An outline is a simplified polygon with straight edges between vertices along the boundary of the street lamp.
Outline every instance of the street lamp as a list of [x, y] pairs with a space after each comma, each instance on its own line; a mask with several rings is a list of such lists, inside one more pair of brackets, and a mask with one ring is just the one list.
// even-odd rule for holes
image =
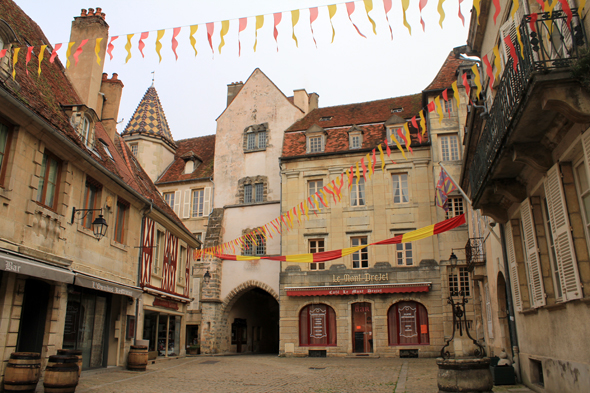
[[108, 224], [102, 214], [102, 208], [98, 209], [78, 209], [74, 207], [73, 208], [71, 220], [71, 224], [75, 223], [74, 222], [76, 213], [85, 212], [80, 219], [84, 219], [89, 212], [96, 211], [100, 211], [100, 213], [97, 218], [96, 217], [92, 223], [92, 227], [94, 235], [99, 242], [105, 235], [108, 228]]
[[210, 283], [211, 275], [208, 270], [207, 270], [203, 277], [205, 285], [208, 285], [209, 281]]
[[456, 266], [458, 261], [458, 259], [456, 255], [455, 256], [453, 249], [449, 258], [449, 261], [451, 265]]

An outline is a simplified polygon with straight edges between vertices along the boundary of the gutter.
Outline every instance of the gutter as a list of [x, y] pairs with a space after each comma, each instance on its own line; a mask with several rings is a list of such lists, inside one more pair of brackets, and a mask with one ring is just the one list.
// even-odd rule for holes
[[[115, 175], [89, 156], [86, 151], [82, 149], [70, 139], [58, 131], [49, 124], [40, 116], [25, 105], [1, 87], [0, 90], [0, 97], [4, 98], [17, 107], [37, 123], [44, 130], [48, 132], [54, 137], [81, 156], [88, 163], [97, 169], [103, 174], [141, 201], [147, 206], [151, 205], [151, 201], [126, 184], [123, 180]], [[195, 238], [190, 231], [182, 226], [178, 226], [172, 219], [171, 221], [176, 225], [190, 238]], [[163, 216], [168, 217], [166, 213], [156, 206], [156, 210], [160, 212]]]
[[[156, 182], [155, 184], [159, 186], [161, 185], [178, 184], [176, 183], [191, 182], [196, 181], [209, 180], [213, 182], [212, 180], [212, 176], [208, 177], [194, 178], [182, 180], [178, 180], [163, 182]], [[165, 170], [164, 173], [166, 172]]]

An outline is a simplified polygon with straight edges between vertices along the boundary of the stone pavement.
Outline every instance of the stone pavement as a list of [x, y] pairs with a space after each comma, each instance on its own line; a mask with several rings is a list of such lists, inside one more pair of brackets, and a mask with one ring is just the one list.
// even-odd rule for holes
[[[363, 358], [280, 358], [275, 355], [241, 355], [239, 356], [200, 356], [175, 359], [150, 363], [146, 372], [134, 372], [116, 368], [93, 370], [83, 372], [76, 392], [125, 393], [135, 393], [232, 392], [256, 393], [267, 392], [286, 392], [342, 393], [355, 392], [420, 393], [434, 393], [438, 391], [436, 382], [437, 368], [435, 359]], [[524, 387], [496, 387], [493, 391], [506, 392], [532, 392]], [[36, 391], [43, 392], [41, 383]]]

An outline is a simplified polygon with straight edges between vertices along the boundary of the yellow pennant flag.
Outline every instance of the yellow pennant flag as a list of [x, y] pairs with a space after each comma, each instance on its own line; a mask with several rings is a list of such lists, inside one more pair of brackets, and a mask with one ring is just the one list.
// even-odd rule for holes
[[309, 221], [309, 217], [310, 218], [308, 213], [309, 211], [308, 203], [306, 202], [304, 202], [304, 211], [305, 215]]
[[133, 34], [128, 34], [127, 37], [127, 44], [126, 42], [125, 48], [128, 54], [126, 58], [125, 63], [129, 62], [128, 61], [132, 56], [130, 50], [132, 46], [131, 42], [131, 38], [135, 35]]
[[295, 211], [296, 209], [297, 218], [300, 223], [301, 217], [301, 210], [296, 208]]
[[322, 194], [323, 198], [324, 201], [328, 208], [329, 206], [329, 202], [327, 194], [325, 193], [323, 189], [320, 189], [319, 193], [320, 192]]
[[382, 148], [380, 143], [378, 146], [378, 149], [380, 153], [381, 167], [382, 171], [384, 170], [385, 162], [383, 149], [382, 151]]
[[457, 81], [456, 81], [452, 83], [452, 89], [457, 103], [457, 107], [459, 106], [461, 102], [458, 88]]
[[580, 0], [579, 3], [579, 15], [583, 15], [583, 12], [586, 4], [586, 0]]
[[292, 12], [291, 10], [292, 21], [293, 33], [292, 38], [293, 38], [295, 42], [297, 47], [298, 47], [298, 41], [295, 34], [295, 27], [298, 22], [299, 18], [299, 10], [293, 10]]
[[405, 132], [405, 134], [407, 141], [406, 149], [409, 151], [410, 150], [411, 142], [411, 138], [409, 130], [408, 123], [406, 122], [403, 127]]
[[190, 28], [190, 36], [189, 34], [190, 40], [191, 46], [192, 46], [195, 53], [195, 57], [196, 57], [198, 52], [195, 46], [196, 44], [196, 38], [195, 40], [194, 35], [197, 31], [199, 26], [197, 25], [191, 25]]
[[440, 96], [437, 96], [435, 99], [436, 112], [438, 113], [439, 117], [439, 124], [441, 124], [444, 117], [444, 116], [441, 103], [440, 100]]
[[317, 200], [315, 196], [315, 195], [316, 194], [312, 195], [312, 199], [314, 203], [316, 208], [317, 208], [319, 212], [321, 212], [321, 208], [320, 204]]
[[[513, 20], [516, 13], [519, 8], [519, 0], [513, 0], [513, 5], [511, 13], [511, 17]], [[520, 21], [514, 21], [519, 23], [514, 24], [517, 26], [519, 25]]]
[[440, 15], [439, 23], [442, 29], [443, 25], [443, 22], [445, 18], [445, 14], [443, 8], [443, 4], [445, 0], [439, 0], [439, 2], [437, 8], [437, 9]]
[[402, 155], [406, 161], [407, 159], [405, 153], [401, 145], [396, 137], [395, 137], [392, 132], [391, 138], [393, 142], [394, 141], [398, 149], [402, 154]]
[[481, 8], [480, 5], [481, 0], [473, 0], [473, 7], [475, 8], [477, 16], [477, 22], [479, 25], [480, 8]]
[[100, 52], [100, 48], [101, 42], [103, 39], [104, 38], [98, 38], [96, 39], [95, 50], [96, 60], [99, 65], [101, 64]]
[[524, 46], [521, 37], [520, 29], [518, 27], [516, 28], [518, 43], [519, 41], [520, 51], [521, 57], [524, 58], [524, 54], [523, 50]]
[[[15, 80], [16, 68], [16, 64], [18, 60], [18, 55], [20, 51], [20, 48], [15, 48], [13, 54], [13, 67], [12, 74], [13, 80]], [[69, 64], [69, 59], [68, 62]]]
[[162, 59], [160, 51], [162, 47], [162, 45], [160, 42], [161, 38], [163, 37], [165, 33], [165, 29], [163, 29], [157, 31], [156, 44], [155, 42], [156, 50], [156, 51], [159, 57], [159, 61], [160, 63]]
[[341, 192], [340, 190], [342, 186], [341, 183], [341, 177], [337, 177], [336, 180], [336, 185], [338, 188], [337, 194], [339, 202], [340, 200], [341, 202]]
[[335, 30], [332, 23], [332, 19], [333, 17], [336, 13], [337, 9], [337, 5], [328, 5], [329, 16], [330, 22], [332, 29], [332, 40], [331, 42], [333, 43], [335, 36]]
[[264, 21], [264, 15], [258, 15], [260, 16], [256, 16], [255, 29], [255, 35], [254, 52], [256, 52], [257, 44], [257, 33], [259, 29], [263, 27]]
[[420, 125], [422, 130], [421, 133], [421, 134], [423, 137], [426, 132], [426, 125], [424, 113], [424, 109], [419, 112], [420, 120]]
[[39, 55], [39, 59], [38, 63], [39, 63], [38, 70], [38, 74], [40, 77], [41, 71], [41, 64], [44, 57], [44, 54], [47, 47], [47, 45], [42, 45], [40, 51]]
[[367, 161], [368, 165], [369, 175], [369, 179], [371, 178], [374, 172], [373, 171], [373, 165], [371, 157], [369, 153], [366, 156]]
[[356, 166], [356, 182], [357, 186], [360, 180], [360, 173], [359, 168], [359, 164], [357, 161]]
[[[346, 177], [347, 179], [351, 179], [351, 174], [349, 170], [350, 169], [346, 169]], [[351, 189], [352, 185], [352, 181], [350, 181], [349, 184], [349, 189]]]
[[478, 98], [482, 90], [482, 87], [481, 80], [477, 64], [474, 64], [471, 69], [474, 75], [474, 83], [475, 83], [477, 87], [477, 91], [476, 92]]
[[410, 35], [411, 35], [411, 27], [407, 21], [406, 14], [407, 9], [408, 9], [410, 4], [410, 0], [402, 0], [401, 5], [402, 3], [403, 17], [403, 22], [404, 26], [406, 26], [408, 30]]
[[364, 0], [364, 4], [367, 16], [369, 20], [372, 25], [373, 31], [375, 35], [377, 34], [376, 31], [376, 24], [373, 19], [369, 16], [369, 12], [373, 9], [373, 5], [372, 0]]
[[493, 48], [494, 58], [494, 63], [496, 67], [495, 79], [498, 80], [500, 72], [501, 72], [502, 68], [502, 62], [499, 51], [499, 46], [497, 46]]
[[221, 41], [218, 49], [220, 54], [222, 48], [225, 44], [224, 36], [226, 35], [229, 30], [229, 26], [230, 22], [229, 20], [225, 20], [221, 22], [221, 26], [220, 35]]
[[70, 65], [70, 59], [71, 49], [75, 42], [70, 42], [69, 41], [68, 46], [66, 53], [66, 60], [67, 58], [66, 65], [66, 69], [68, 69]]

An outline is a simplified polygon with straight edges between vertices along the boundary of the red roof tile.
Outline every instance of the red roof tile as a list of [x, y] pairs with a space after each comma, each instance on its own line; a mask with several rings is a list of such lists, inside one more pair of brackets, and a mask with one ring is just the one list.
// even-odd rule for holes
[[442, 90], [451, 87], [451, 84], [457, 80], [457, 74], [456, 74], [458, 67], [462, 64], [464, 60], [455, 58], [453, 51], [451, 51], [434, 79], [430, 84], [424, 91], [435, 90]]
[[[173, 163], [167, 169], [155, 183], [160, 184], [176, 181], [188, 181], [198, 179], [207, 178], [213, 176], [215, 148], [215, 134], [206, 136], [176, 141], [177, 148]], [[184, 156], [191, 153], [202, 161], [191, 174], [184, 174], [185, 162]]]

